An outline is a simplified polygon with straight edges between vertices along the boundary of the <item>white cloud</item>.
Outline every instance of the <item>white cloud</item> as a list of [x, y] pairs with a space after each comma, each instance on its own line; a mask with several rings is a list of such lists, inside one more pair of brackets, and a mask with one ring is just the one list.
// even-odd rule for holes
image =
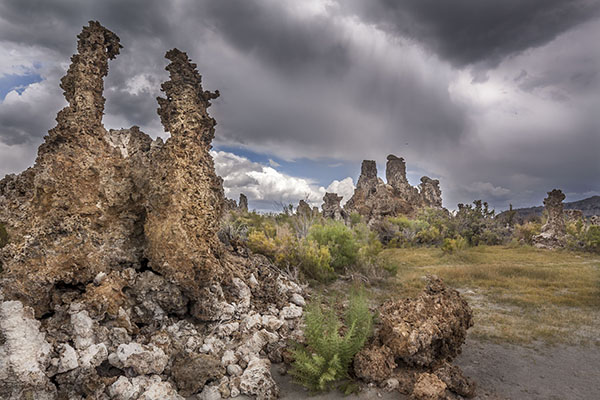
[[270, 166], [264, 165], [226, 151], [211, 151], [215, 164], [216, 173], [224, 179], [225, 195], [230, 198], [237, 199], [240, 193], [244, 193], [248, 198], [251, 204], [251, 208], [256, 208], [261, 211], [278, 209], [279, 204], [297, 204], [299, 200], [303, 199], [313, 206], [321, 206], [324, 193], [332, 191], [344, 196], [344, 202], [348, 200], [353, 193], [354, 185], [352, 178], [348, 177], [340, 181], [335, 180], [326, 188], [317, 184], [310, 178], [294, 177], [281, 172]]
[[326, 188], [326, 192], [331, 192], [336, 193], [341, 196], [343, 196], [341, 203], [343, 205], [351, 198], [354, 192], [355, 186], [352, 177], [348, 177], [340, 181], [335, 180]]
[[277, 168], [275, 167], [280, 167], [280, 164], [275, 161], [271, 159], [269, 159], [269, 165], [272, 167]]

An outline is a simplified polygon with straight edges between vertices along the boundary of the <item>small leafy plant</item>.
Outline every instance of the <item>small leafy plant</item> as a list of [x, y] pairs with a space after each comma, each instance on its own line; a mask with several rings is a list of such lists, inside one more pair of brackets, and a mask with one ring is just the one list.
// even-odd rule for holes
[[[350, 294], [348, 307], [344, 315], [342, 322], [331, 307], [323, 310], [319, 301], [315, 301], [309, 304], [304, 316], [306, 325], [305, 334], [307, 346], [297, 346], [293, 351], [294, 363], [290, 372], [297, 382], [314, 392], [327, 391], [337, 382], [350, 379], [349, 368], [354, 357], [363, 346], [371, 334], [373, 325], [373, 316], [369, 310], [367, 301], [363, 292], [357, 290]], [[346, 389], [352, 385], [345, 385]]]

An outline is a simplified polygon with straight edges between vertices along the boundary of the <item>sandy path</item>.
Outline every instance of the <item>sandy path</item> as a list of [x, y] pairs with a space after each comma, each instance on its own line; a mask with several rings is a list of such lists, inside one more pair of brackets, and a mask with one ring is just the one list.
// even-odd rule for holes
[[454, 362], [460, 366], [465, 374], [475, 380], [478, 385], [478, 399], [542, 400], [600, 400], [600, 347], [555, 346], [551, 347], [542, 344], [534, 348], [505, 344], [498, 344], [469, 340], [463, 347], [463, 354]]
[[[478, 385], [478, 395], [474, 400], [600, 400], [600, 347], [555, 346], [551, 347], [541, 344], [535, 348], [506, 344], [498, 344], [470, 339], [463, 347], [463, 352], [454, 363], [460, 366], [465, 374], [475, 380]], [[292, 383], [290, 376], [280, 376], [277, 365], [273, 367], [273, 375], [281, 390], [281, 398], [293, 400], [309, 399], [320, 400], [353, 399], [357, 400], [394, 399], [402, 400], [409, 398], [396, 392], [388, 393], [377, 388], [367, 389], [356, 395], [346, 396], [338, 392], [333, 392], [312, 396], [301, 387]]]

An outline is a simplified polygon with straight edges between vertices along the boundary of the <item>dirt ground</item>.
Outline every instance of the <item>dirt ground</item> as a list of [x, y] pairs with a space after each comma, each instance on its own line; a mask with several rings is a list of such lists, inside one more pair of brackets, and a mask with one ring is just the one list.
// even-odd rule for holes
[[460, 366], [465, 374], [475, 380], [478, 385], [478, 399], [486, 399], [575, 400], [600, 400], [600, 346], [571, 346], [565, 345], [549, 346], [542, 344], [526, 347], [508, 344], [499, 344], [469, 339], [463, 348], [463, 353], [457, 359], [455, 363]]
[[[509, 344], [499, 344], [470, 338], [463, 347], [463, 352], [454, 363], [460, 366], [465, 374], [476, 381], [478, 388], [477, 400], [600, 400], [600, 347], [596, 346], [587, 347], [560, 345], [550, 347], [544, 344], [524, 346]], [[357, 399], [361, 400], [390, 399], [409, 399], [396, 392], [388, 393], [377, 388], [366, 389], [356, 395], [346, 396], [338, 392], [332, 392], [309, 397], [316, 400]], [[273, 375], [281, 388], [281, 398], [295, 400], [308, 398], [310, 394], [301, 387], [294, 384], [289, 376], [281, 376], [278, 366], [274, 366]]]

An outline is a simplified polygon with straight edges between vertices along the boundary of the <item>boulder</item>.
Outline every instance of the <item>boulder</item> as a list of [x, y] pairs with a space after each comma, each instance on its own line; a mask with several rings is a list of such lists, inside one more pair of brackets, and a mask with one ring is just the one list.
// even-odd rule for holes
[[239, 387], [241, 392], [247, 395], [256, 396], [256, 400], [266, 400], [277, 399], [279, 395], [279, 391], [277, 386], [271, 375], [270, 369], [271, 365], [270, 361], [267, 359], [253, 358], [249, 362], [247, 367], [241, 377]]
[[396, 358], [401, 359], [404, 363], [414, 366], [434, 367], [446, 361], [451, 360], [458, 355], [466, 337], [467, 329], [473, 325], [472, 312], [466, 301], [461, 297], [457, 291], [449, 288], [438, 278], [434, 276], [429, 276], [426, 290], [415, 299], [390, 300], [383, 304], [380, 311], [381, 327], [379, 334], [382, 343], [390, 349]]

